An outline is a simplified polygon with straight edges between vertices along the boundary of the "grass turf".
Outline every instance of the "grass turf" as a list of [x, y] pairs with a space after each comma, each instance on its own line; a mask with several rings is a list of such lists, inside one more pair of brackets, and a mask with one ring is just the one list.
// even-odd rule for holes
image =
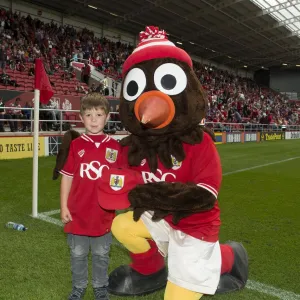
[[[299, 179], [300, 159], [294, 160], [224, 176], [219, 200], [221, 208], [223, 224], [221, 228], [220, 241], [234, 240], [243, 242], [249, 253], [250, 263], [250, 279], [284, 290], [300, 294], [298, 279], [300, 275], [300, 259], [298, 253], [300, 246], [300, 232]], [[7, 300], [21, 299], [26, 300], [65, 300], [71, 288], [71, 278], [69, 260], [69, 253], [62, 227], [31, 218], [31, 195], [32, 159], [22, 159], [20, 160], [0, 160], [0, 167], [2, 180], [0, 204], [0, 219], [4, 225], [0, 227], [0, 299]], [[218, 145], [218, 149], [221, 156], [224, 173], [282, 160], [299, 156], [300, 140], [259, 143], [235, 144]], [[51, 181], [51, 175], [55, 157], [39, 158], [39, 212], [59, 209], [59, 181]], [[240, 292], [215, 296], [214, 299], [234, 300], [239, 299], [279, 299], [268, 294], [252, 290], [246, 289]], [[110, 271], [120, 265], [129, 261], [127, 251], [113, 244], [111, 254]], [[154, 294], [138, 298], [110, 296], [112, 300], [129, 300], [133, 299], [154, 300], [163, 299], [163, 291]], [[25, 232], [18, 232], [4, 228], [5, 223], [9, 221], [20, 222], [30, 228]], [[90, 286], [85, 299], [93, 299]], [[298, 299], [298, 295], [289, 300]], [[59, 214], [52, 216], [59, 218]]]

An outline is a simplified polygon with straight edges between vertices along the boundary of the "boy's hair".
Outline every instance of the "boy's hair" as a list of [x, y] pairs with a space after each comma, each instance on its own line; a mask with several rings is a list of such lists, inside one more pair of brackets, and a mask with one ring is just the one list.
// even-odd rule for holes
[[81, 103], [80, 110], [80, 114], [83, 115], [86, 110], [95, 109], [103, 109], [106, 115], [108, 115], [109, 111], [109, 105], [108, 101], [104, 96], [99, 93], [94, 92], [88, 94], [82, 98]]

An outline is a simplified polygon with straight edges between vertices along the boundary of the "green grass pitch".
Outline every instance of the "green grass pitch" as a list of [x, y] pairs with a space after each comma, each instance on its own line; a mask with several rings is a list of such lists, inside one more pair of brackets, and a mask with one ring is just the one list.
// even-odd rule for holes
[[[279, 299], [292, 300], [300, 299], [300, 255], [300, 159], [287, 161], [224, 176], [219, 198], [221, 209], [222, 223], [220, 241], [233, 240], [242, 242], [248, 250], [250, 262], [250, 279], [255, 289], [247, 288], [240, 292], [216, 296], [212, 299], [223, 300], [252, 299], [263, 300]], [[1, 222], [0, 231], [0, 300], [55, 300], [66, 299], [71, 287], [71, 280], [69, 252], [62, 227], [36, 219], [31, 218], [32, 159], [0, 161], [1, 178], [0, 217]], [[280, 161], [300, 156], [300, 140], [218, 145], [224, 173]], [[55, 161], [54, 157], [39, 158], [39, 213], [59, 209], [59, 180], [51, 181], [52, 170]], [[129, 261], [126, 250], [114, 244], [111, 250], [110, 270]], [[163, 299], [163, 291], [148, 296], [136, 298], [117, 297], [111, 296], [111, 300], [158, 300]], [[30, 228], [25, 232], [18, 232], [4, 228], [5, 223], [9, 221], [20, 222]], [[91, 286], [84, 299], [93, 299]], [[282, 296], [275, 296], [282, 291]], [[58, 214], [52, 217], [60, 218]]]

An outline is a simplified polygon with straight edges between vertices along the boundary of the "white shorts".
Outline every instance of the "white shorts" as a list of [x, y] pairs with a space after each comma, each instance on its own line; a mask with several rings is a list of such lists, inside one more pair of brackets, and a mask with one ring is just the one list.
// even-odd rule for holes
[[153, 239], [156, 243], [160, 252], [164, 257], [168, 256], [168, 280], [180, 287], [196, 292], [204, 294], [215, 294], [219, 282], [221, 269], [221, 254], [219, 242], [212, 243], [197, 239], [178, 230], [173, 229], [164, 219], [157, 222], [151, 220], [153, 213], [154, 212], [148, 211], [142, 214], [141, 219], [149, 231]]

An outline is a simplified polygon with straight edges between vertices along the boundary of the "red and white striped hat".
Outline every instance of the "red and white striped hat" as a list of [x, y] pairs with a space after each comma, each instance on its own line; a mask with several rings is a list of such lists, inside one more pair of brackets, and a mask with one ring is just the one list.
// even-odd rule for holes
[[192, 68], [192, 61], [189, 55], [185, 51], [180, 48], [176, 47], [175, 44], [168, 40], [167, 33], [163, 30], [159, 30], [159, 28], [154, 26], [147, 26], [145, 30], [139, 33], [140, 41], [137, 47], [132, 53], [126, 60], [123, 65], [123, 77], [131, 67], [136, 64], [140, 63], [140, 62], [158, 58], [173, 58], [185, 62]]

